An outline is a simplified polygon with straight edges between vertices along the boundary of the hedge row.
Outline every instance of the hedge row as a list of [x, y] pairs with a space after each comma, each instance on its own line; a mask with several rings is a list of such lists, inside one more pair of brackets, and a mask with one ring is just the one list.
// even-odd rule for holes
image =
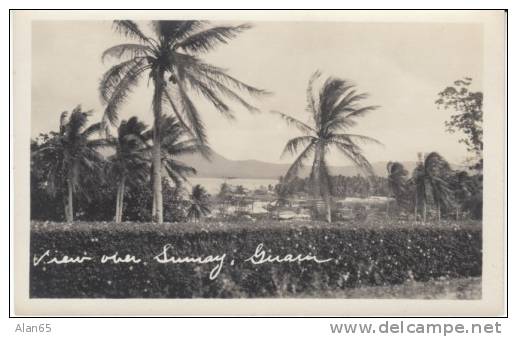
[[[214, 230], [184, 230], [188, 225], [173, 225], [161, 226], [141, 224], [86, 224], [72, 225], [33, 223], [31, 232], [30, 295], [37, 298], [184, 298], [201, 297], [208, 298], [302, 296], [306, 293], [363, 286], [400, 284], [408, 280], [425, 281], [430, 279], [481, 276], [482, 242], [480, 226], [422, 227], [364, 228], [341, 225], [287, 224], [281, 223], [244, 226]], [[159, 255], [166, 244], [173, 245], [169, 255], [178, 257], [217, 255], [226, 254], [225, 262], [218, 276], [212, 281], [208, 274], [218, 264], [160, 264], [152, 258]], [[268, 254], [283, 256], [287, 254], [311, 254], [319, 259], [333, 259], [326, 263], [305, 262], [253, 264], [245, 260], [254, 255], [257, 246], [262, 243]], [[102, 255], [110, 256], [116, 252], [121, 257], [130, 254], [142, 259], [141, 263], [99, 263]], [[44, 262], [53, 256], [60, 258], [64, 255], [93, 257], [95, 259], [84, 263], [50, 264]], [[50, 255], [34, 266], [34, 257], [40, 257], [48, 250]]]

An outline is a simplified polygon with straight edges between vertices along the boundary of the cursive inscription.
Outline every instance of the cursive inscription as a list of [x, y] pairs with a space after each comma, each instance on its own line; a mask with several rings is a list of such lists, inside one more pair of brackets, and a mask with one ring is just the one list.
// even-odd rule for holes
[[164, 263], [180, 264], [187, 263], [204, 264], [217, 263], [217, 265], [212, 268], [209, 276], [211, 280], [214, 280], [219, 274], [224, 264], [224, 261], [226, 257], [226, 254], [218, 255], [208, 255], [204, 257], [199, 256], [197, 257], [178, 257], [170, 255], [170, 250], [173, 248], [171, 244], [166, 244], [163, 248], [161, 253], [154, 257], [153, 259], [159, 263], [166, 264]]
[[41, 263], [46, 264], [67, 264], [72, 263], [77, 264], [81, 264], [86, 261], [92, 260], [94, 258], [87, 256], [82, 256], [70, 257], [65, 255], [60, 258], [54, 257], [50, 257], [50, 251], [48, 250], [39, 257], [35, 255], [33, 258], [33, 265], [36, 266]]
[[254, 264], [273, 263], [287, 263], [300, 262], [311, 261], [317, 263], [323, 263], [328, 262], [332, 260], [332, 258], [324, 259], [319, 259], [315, 256], [309, 253], [305, 255], [299, 254], [298, 255], [288, 254], [282, 256], [278, 255], [273, 255], [267, 254], [263, 247], [263, 243], [260, 243], [256, 248], [254, 255], [245, 260]]

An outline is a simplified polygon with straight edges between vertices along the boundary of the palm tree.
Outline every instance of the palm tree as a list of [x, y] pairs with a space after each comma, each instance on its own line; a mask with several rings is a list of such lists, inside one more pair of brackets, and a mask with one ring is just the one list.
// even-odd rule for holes
[[293, 125], [301, 131], [304, 135], [288, 140], [282, 155], [298, 153], [299, 147], [303, 149], [286, 173], [285, 177], [286, 183], [297, 175], [305, 160], [314, 154], [312, 169], [310, 175], [311, 189], [314, 196], [323, 198], [326, 208], [326, 220], [331, 223], [331, 200], [330, 175], [325, 156], [332, 146], [338, 150], [368, 176], [374, 176], [372, 167], [362, 153], [361, 149], [356, 142], [376, 143], [381, 144], [377, 140], [363, 135], [345, 133], [347, 129], [356, 125], [356, 119], [376, 109], [376, 106], [359, 107], [358, 102], [368, 97], [366, 93], [356, 94], [355, 85], [346, 80], [330, 77], [324, 82], [320, 91], [316, 93], [314, 89], [315, 82], [321, 77], [321, 73], [317, 71], [312, 76], [309, 82], [307, 93], [307, 109], [310, 114], [312, 125], [307, 124], [295, 118], [278, 111], [272, 111], [283, 118], [289, 125]]
[[127, 121], [123, 120], [118, 128], [118, 133], [117, 137], [108, 138], [107, 142], [111, 147], [115, 149], [115, 153], [109, 157], [110, 167], [110, 175], [113, 177], [117, 184], [116, 208], [115, 217], [115, 222], [121, 222], [123, 215], [123, 205], [126, 182], [132, 185], [139, 184], [144, 184], [148, 177], [149, 163], [149, 157], [147, 153], [147, 147], [144, 135], [147, 126], [136, 117], [132, 117]]
[[217, 45], [226, 43], [251, 26], [247, 25], [211, 27], [205, 21], [153, 21], [151, 25], [154, 35], [145, 35], [135, 22], [128, 20], [114, 21], [114, 28], [128, 38], [133, 39], [132, 43], [119, 44], [107, 49], [103, 54], [102, 60], [112, 56], [122, 61], [110, 68], [101, 79], [100, 90], [102, 100], [106, 106], [103, 120], [106, 125], [108, 121], [116, 126], [118, 109], [141, 78], [147, 73], [154, 89], [152, 107], [154, 117], [152, 158], [153, 168], [153, 219], [159, 223], [163, 222], [163, 210], [160, 162], [161, 148], [161, 138], [160, 121], [165, 103], [177, 117], [182, 126], [203, 144], [207, 144], [207, 137], [202, 119], [190, 97], [191, 92], [196, 92], [202, 96], [227, 118], [234, 119], [234, 114], [223, 98], [227, 98], [243, 106], [250, 111], [259, 111], [256, 107], [250, 104], [235, 91], [243, 91], [253, 96], [260, 96], [267, 92], [248, 85], [227, 74], [226, 70], [203, 62], [197, 55], [213, 50]]
[[[400, 208], [405, 202], [407, 194], [407, 188], [406, 183], [408, 172], [401, 163], [397, 162], [388, 162], [387, 166], [388, 180], [388, 185], [394, 198], [395, 198]], [[389, 201], [388, 206], [389, 208]]]
[[[195, 139], [191, 137], [189, 133], [182, 127], [180, 123], [175, 117], [162, 115], [160, 125], [161, 134], [160, 136], [161, 150], [161, 175], [167, 178], [174, 183], [179, 189], [190, 175], [197, 174], [196, 169], [177, 159], [181, 156], [198, 152], [208, 154], [211, 152], [209, 147], [200, 143]], [[144, 133], [144, 138], [148, 139], [152, 139], [152, 130]], [[151, 174], [151, 180], [155, 179]], [[154, 171], [153, 163], [151, 166]], [[153, 212], [155, 210], [153, 204]]]
[[74, 192], [83, 191], [81, 187], [88, 180], [92, 182], [99, 178], [99, 175], [102, 170], [103, 157], [98, 153], [98, 148], [106, 146], [104, 139], [97, 138], [93, 138], [101, 129], [101, 124], [97, 123], [87, 126], [88, 119], [91, 115], [93, 111], [82, 111], [79, 104], [68, 117], [68, 111], [61, 112], [60, 121], [60, 128], [58, 133], [45, 144], [32, 154], [34, 156], [41, 156], [41, 160], [48, 163], [48, 176], [47, 189], [51, 194], [55, 194], [57, 190], [63, 190], [64, 194], [64, 201], [65, 218], [67, 222], [72, 222], [74, 218], [73, 202]]
[[209, 204], [209, 196], [206, 191], [201, 185], [198, 184], [192, 187], [192, 191], [190, 197], [190, 206], [188, 210], [188, 217], [197, 221], [203, 216], [210, 213]]
[[453, 203], [453, 192], [448, 181], [451, 170], [447, 161], [440, 155], [436, 152], [432, 152], [425, 157], [423, 162], [420, 161], [414, 171], [410, 182], [415, 185], [415, 215], [417, 212], [418, 206], [422, 204], [422, 217], [424, 224], [426, 221], [428, 204], [433, 203], [437, 208], [438, 220], [440, 220], [442, 208], [450, 207]]

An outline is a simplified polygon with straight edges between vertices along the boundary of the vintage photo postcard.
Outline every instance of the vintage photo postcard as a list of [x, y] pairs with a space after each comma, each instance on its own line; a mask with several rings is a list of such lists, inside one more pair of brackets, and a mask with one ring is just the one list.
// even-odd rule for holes
[[506, 223], [505, 219], [506, 115], [506, 16], [504, 11], [345, 11], [338, 12], [282, 11], [202, 12], [180, 11], [12, 11], [15, 220], [13, 224], [15, 315], [108, 315], [415, 316], [492, 316], [505, 314]]

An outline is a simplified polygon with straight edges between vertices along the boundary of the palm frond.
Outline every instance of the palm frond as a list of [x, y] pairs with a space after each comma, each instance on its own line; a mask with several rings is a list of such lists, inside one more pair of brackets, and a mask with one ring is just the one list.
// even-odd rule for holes
[[221, 100], [213, 90], [204, 83], [198, 80], [192, 76], [186, 76], [190, 84], [190, 87], [194, 89], [212, 103], [212, 105], [228, 119], [234, 119], [235, 117], [228, 106]]
[[319, 128], [320, 124], [320, 118], [318, 117], [320, 113], [319, 102], [316, 98], [318, 98], [314, 91], [315, 82], [321, 77], [322, 73], [318, 70], [313, 73], [309, 81], [306, 94], [307, 104], [307, 110], [312, 114], [316, 127]]
[[162, 139], [163, 150], [167, 152], [171, 156], [173, 157], [186, 154], [192, 154], [200, 151], [200, 145], [195, 139], [191, 139], [180, 141], [167, 135]]
[[133, 71], [131, 70], [138, 66], [144, 61], [140, 58], [135, 58], [130, 60], [122, 62], [118, 64], [113, 66], [108, 70], [104, 73], [99, 85], [99, 90], [101, 102], [107, 103], [120, 82], [122, 81], [128, 72]]
[[285, 182], [288, 182], [295, 177], [296, 177], [299, 171], [304, 165], [304, 162], [314, 151], [315, 144], [311, 144], [305, 148], [296, 159], [290, 167], [286, 173], [284, 178]]
[[260, 110], [249, 103], [234, 91], [215, 79], [209, 76], [205, 76], [205, 81], [200, 81], [190, 74], [188, 73], [187, 78], [190, 82], [192, 87], [201, 92], [205, 97], [211, 101], [213, 105], [229, 119], [233, 119], [234, 115], [227, 105], [223, 102], [213, 90], [215, 90], [221, 94], [240, 104], [241, 105], [251, 112], [257, 112]]
[[62, 135], [64, 133], [66, 124], [67, 124], [68, 118], [68, 113], [67, 111], [63, 111], [60, 116], [60, 134]]
[[148, 42], [148, 37], [140, 30], [138, 26], [134, 21], [130, 20], [114, 20], [113, 24], [113, 28], [118, 32], [125, 36], [125, 37], [134, 38], [143, 42]]
[[353, 120], [355, 119], [348, 118], [344, 116], [338, 116], [336, 117], [332, 117], [326, 124], [321, 126], [321, 130], [325, 130], [326, 132], [325, 133], [341, 132], [357, 125], [357, 121]]
[[260, 97], [272, 94], [266, 90], [256, 88], [241, 81], [228, 74], [226, 69], [225, 69], [201, 62], [196, 58], [192, 56], [182, 55], [187, 68], [196, 73], [214, 81], [214, 80], [243, 92], [245, 92], [251, 96]]
[[83, 137], [87, 139], [88, 138], [93, 135], [100, 132], [101, 130], [101, 123], [95, 123], [93, 124], [92, 124], [88, 127], [82, 132]]
[[294, 126], [307, 135], [312, 134], [310, 133], [317, 134], [317, 131], [308, 125], [295, 118], [281, 112], [280, 111], [272, 110], [271, 113], [279, 116], [290, 125]]
[[[357, 94], [357, 90], [350, 90], [345, 94], [347, 95], [343, 95], [333, 108], [333, 111], [337, 113], [352, 107], [355, 102], [368, 98], [368, 94], [367, 93], [363, 93]], [[356, 86], [353, 86], [349, 89], [351, 89]]]
[[371, 177], [375, 176], [373, 168], [367, 159], [360, 153], [360, 149], [350, 144], [336, 141], [333, 141], [332, 144], [334, 144], [338, 150], [356, 165], [367, 177]]
[[346, 80], [330, 77], [324, 82], [324, 83], [320, 91], [319, 96], [319, 105], [320, 113], [319, 117], [322, 125], [328, 121], [332, 119], [334, 108], [339, 100], [345, 93], [349, 89], [354, 86], [349, 84]]
[[104, 51], [101, 57], [103, 63], [107, 58], [112, 57], [118, 59], [125, 57], [132, 59], [136, 57], [143, 57], [152, 51], [147, 45], [126, 43], [125, 44], [121, 44], [113, 46], [109, 48]]
[[289, 140], [285, 146], [283, 151], [281, 155], [281, 157], [283, 157], [288, 154], [295, 154], [298, 152], [298, 148], [307, 146], [307, 145], [316, 140], [316, 138], [312, 136], [299, 136], [301, 137], [296, 137]]
[[75, 108], [74, 108], [70, 116], [66, 125], [66, 134], [69, 139], [78, 137], [79, 134], [83, 129], [86, 125], [88, 118], [92, 113], [92, 111], [82, 111], [80, 104]]
[[167, 165], [174, 171], [178, 174], [180, 174], [184, 177], [197, 174], [197, 170], [194, 168], [188, 165], [183, 162], [176, 160], [167, 160]]
[[207, 144], [208, 142], [207, 136], [204, 124], [198, 111], [186, 92], [182, 84], [178, 82], [180, 101], [181, 101], [182, 109], [184, 120], [188, 120], [189, 126], [194, 133], [199, 142], [203, 144]]
[[375, 106], [369, 106], [356, 109], [354, 109], [347, 114], [346, 117], [348, 118], [357, 117], [361, 117], [367, 114], [368, 113], [378, 109], [381, 107], [377, 105]]
[[205, 27], [208, 22], [207, 21], [199, 20], [186, 20], [181, 22], [176, 31], [175, 36], [178, 40], [181, 40], [188, 36], [189, 36], [197, 32], [204, 27]]
[[137, 85], [142, 73], [149, 67], [147, 66], [143, 66], [143, 61], [140, 60], [125, 72], [121, 78], [119, 73], [105, 76], [101, 82], [100, 87], [101, 95], [107, 104], [104, 111], [104, 115], [112, 125], [116, 125], [118, 121], [118, 110], [120, 106], [125, 100], [133, 88]]
[[180, 111], [176, 105], [169, 91], [167, 90], [168, 89], [164, 90], [164, 97], [166, 101], [172, 109], [174, 114], [184, 129], [190, 134], [194, 137], [196, 137], [196, 135], [184, 119], [181, 112]]
[[240, 33], [252, 27], [247, 24], [237, 26], [225, 26], [213, 27], [196, 33], [188, 37], [176, 45], [177, 47], [189, 52], [195, 53], [208, 52], [214, 49], [218, 44], [226, 44], [230, 40], [236, 37]]
[[346, 133], [348, 134], [334, 134], [329, 138], [332, 140], [341, 141], [339, 142], [353, 143], [355, 139], [356, 140], [361, 142], [365, 144], [373, 144], [377, 145], [384, 146], [384, 144], [376, 139], [375, 139], [371, 137], [357, 134], [350, 134]]
[[176, 44], [183, 39], [199, 31], [206, 23], [205, 21], [193, 20], [156, 20], [151, 22], [151, 25], [154, 30], [156, 34], [165, 45], [169, 48], [174, 48], [175, 44]]

